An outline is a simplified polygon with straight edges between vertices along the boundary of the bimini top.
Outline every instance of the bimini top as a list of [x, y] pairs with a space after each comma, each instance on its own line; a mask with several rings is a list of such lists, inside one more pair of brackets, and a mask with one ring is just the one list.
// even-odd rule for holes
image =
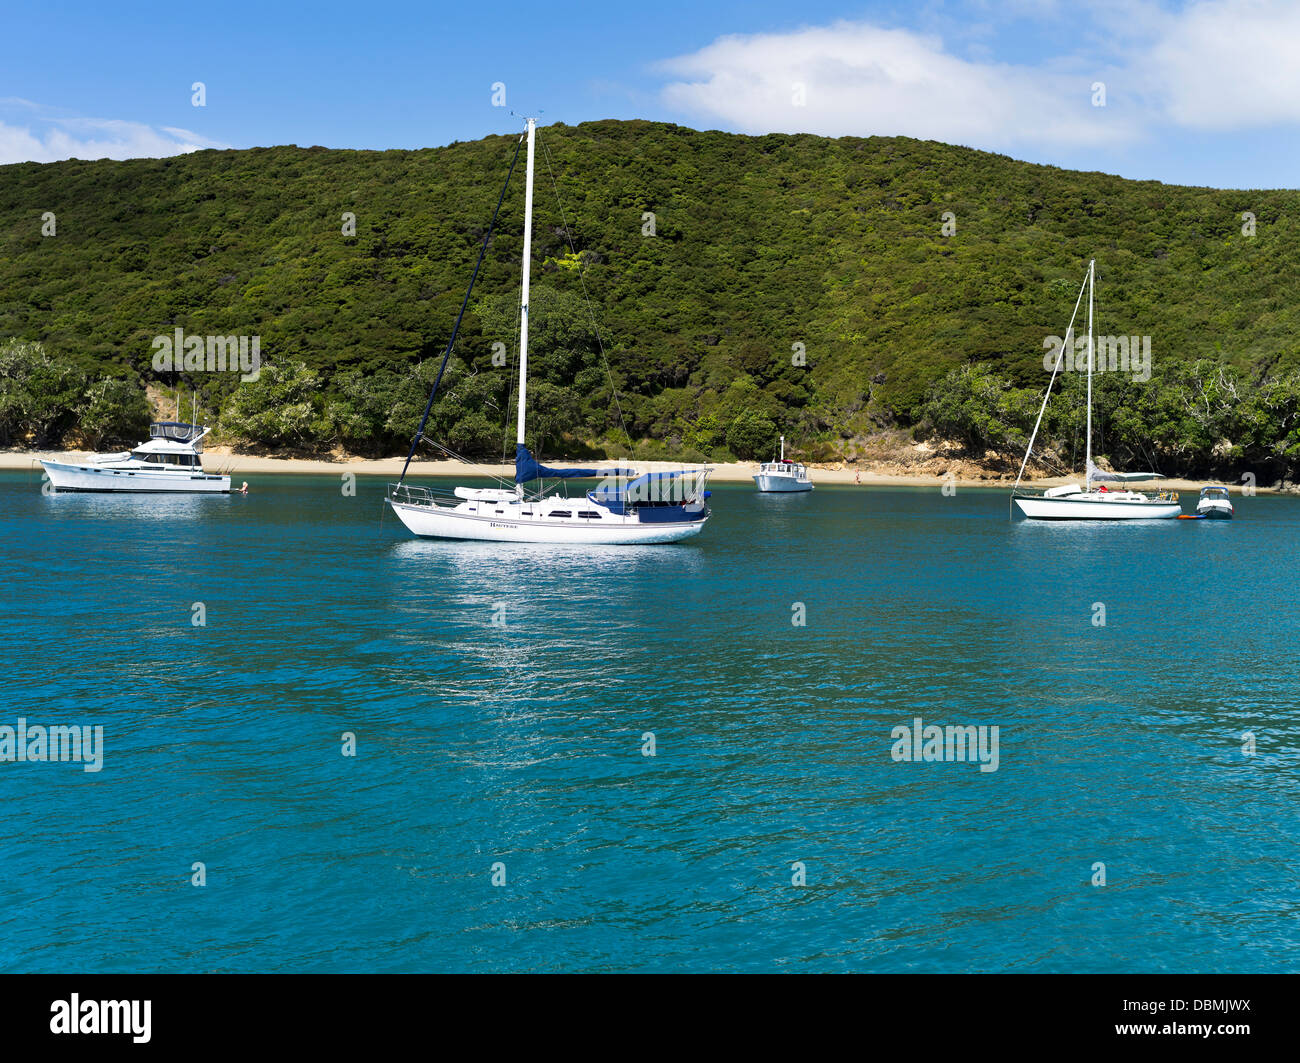
[[150, 425], [150, 439], [135, 449], [135, 453], [201, 453], [203, 449], [203, 440], [210, 430], [202, 426], [181, 422], [156, 422]]
[[1100, 469], [1089, 461], [1088, 468], [1088, 477], [1094, 481], [1129, 482], [1153, 480], [1166, 478], [1161, 474], [1153, 472], [1118, 472]]
[[538, 479], [555, 478], [584, 478], [634, 476], [634, 470], [614, 469], [603, 470], [580, 468], [552, 468], [539, 464], [525, 445], [517, 443], [516, 456], [516, 468], [515, 483], [523, 483]]
[[680, 502], [686, 494], [686, 483], [680, 479], [686, 475], [686, 469], [674, 469], [670, 472], [656, 473], [645, 473], [624, 483], [605, 483], [588, 493], [590, 499], [598, 503], [622, 502]]
[[604, 483], [586, 495], [594, 503], [616, 513], [627, 512], [627, 506], [674, 507], [699, 508], [712, 493], [703, 489], [708, 469], [676, 469], [671, 472], [646, 473], [624, 483]]
[[156, 422], [150, 425], [150, 435], [152, 439], [166, 439], [174, 442], [187, 443], [204, 434], [205, 430], [202, 426], [181, 422]]

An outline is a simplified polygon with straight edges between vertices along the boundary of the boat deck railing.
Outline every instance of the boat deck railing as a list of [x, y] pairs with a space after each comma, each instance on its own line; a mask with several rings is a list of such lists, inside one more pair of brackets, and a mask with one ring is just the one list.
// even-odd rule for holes
[[393, 502], [409, 505], [433, 507], [459, 503], [460, 499], [450, 490], [416, 486], [400, 483], [390, 483], [387, 498]]

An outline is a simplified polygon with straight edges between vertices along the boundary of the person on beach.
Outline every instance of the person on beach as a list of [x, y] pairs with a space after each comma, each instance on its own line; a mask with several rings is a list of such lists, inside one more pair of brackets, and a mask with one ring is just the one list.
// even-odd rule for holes
[[855, 470], [855, 484], [861, 484], [860, 474], [860, 470]]

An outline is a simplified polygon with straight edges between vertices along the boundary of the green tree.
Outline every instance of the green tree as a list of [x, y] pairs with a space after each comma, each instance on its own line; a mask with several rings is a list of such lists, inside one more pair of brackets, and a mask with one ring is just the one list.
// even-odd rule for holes
[[501, 457], [502, 430], [500, 425], [493, 425], [480, 411], [474, 411], [467, 414], [455, 423], [448, 434], [448, 442], [452, 450], [465, 457], [475, 459], [489, 459]]
[[764, 457], [774, 449], [777, 443], [779, 432], [775, 423], [769, 419], [750, 411], [745, 411], [732, 420], [726, 431], [726, 442], [729, 449], [740, 459], [749, 460]]
[[85, 388], [84, 376], [64, 360], [54, 358], [42, 343], [13, 340], [0, 341], [0, 445], [33, 445], [39, 447], [59, 444], [64, 433], [74, 423]]
[[928, 399], [922, 410], [922, 429], [932, 435], [960, 442], [969, 453], [982, 456], [988, 449], [1003, 454], [1023, 453], [1037, 410], [1037, 396], [1029, 389], [1016, 389], [985, 365], [975, 364], [954, 370], [932, 388]]
[[562, 457], [560, 444], [565, 434], [574, 431], [578, 423], [579, 402], [577, 396], [568, 389], [543, 381], [530, 387], [528, 391], [528, 403], [529, 409], [527, 424], [530, 447], [539, 459], [549, 447]]
[[320, 375], [300, 361], [291, 361], [273, 365], [263, 365], [258, 379], [243, 383], [228, 402], [220, 418], [221, 431], [233, 439], [258, 445], [301, 447], [326, 443], [331, 433], [329, 423], [320, 411]]
[[92, 384], [85, 392], [85, 401], [77, 424], [86, 445], [92, 449], [97, 449], [106, 444], [136, 445], [147, 433], [151, 418], [151, 412], [144, 392], [136, 383], [122, 379], [105, 379]]

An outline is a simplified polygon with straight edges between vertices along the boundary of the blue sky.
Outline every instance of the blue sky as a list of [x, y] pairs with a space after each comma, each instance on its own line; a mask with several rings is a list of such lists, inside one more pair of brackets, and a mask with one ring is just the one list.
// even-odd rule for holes
[[[1296, 187], [1300, 154], [1300, 3], [1289, 0], [923, 0], [919, 3], [734, 2], [421, 4], [400, 2], [285, 4], [273, 2], [105, 4], [75, 1], [20, 5], [4, 14], [8, 43], [0, 73], [0, 162], [170, 154], [199, 147], [286, 144], [365, 148], [433, 146], [517, 128], [508, 110], [492, 106], [492, 84], [505, 83], [507, 107], [570, 123], [601, 118], [644, 118], [748, 133], [901, 134], [959, 143], [1037, 162], [1173, 182], [1231, 187]], [[191, 85], [205, 83], [206, 106], [193, 107]]]

